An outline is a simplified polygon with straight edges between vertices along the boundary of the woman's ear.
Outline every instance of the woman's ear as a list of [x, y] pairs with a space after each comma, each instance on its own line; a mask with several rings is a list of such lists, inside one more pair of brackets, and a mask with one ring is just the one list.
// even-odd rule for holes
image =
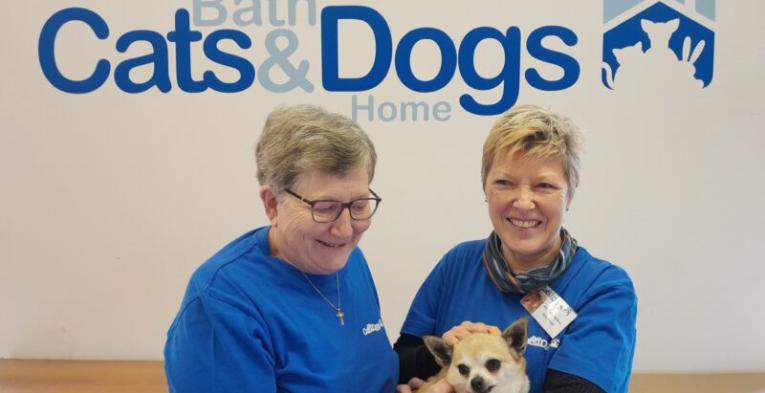
[[274, 192], [273, 188], [269, 185], [262, 185], [260, 188], [259, 195], [262, 201], [264, 206], [265, 212], [271, 224], [275, 226], [278, 213], [278, 200]]
[[573, 200], [573, 193], [569, 187], [566, 191], [566, 200], [565, 211], [569, 211], [570, 208]]

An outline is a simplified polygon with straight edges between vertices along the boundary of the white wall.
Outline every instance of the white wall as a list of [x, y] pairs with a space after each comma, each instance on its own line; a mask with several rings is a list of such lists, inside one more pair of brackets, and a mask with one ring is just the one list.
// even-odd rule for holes
[[[199, 264], [236, 235], [266, 223], [257, 195], [252, 150], [267, 112], [277, 103], [317, 103], [350, 116], [352, 95], [364, 100], [446, 102], [452, 107], [450, 121], [359, 121], [375, 142], [380, 158], [373, 187], [385, 200], [362, 244], [374, 271], [389, 335], [395, 340], [414, 292], [441, 255], [459, 241], [484, 237], [491, 229], [479, 184], [480, 147], [493, 119], [467, 113], [457, 103], [461, 93], [475, 93], [457, 76], [442, 90], [427, 94], [411, 93], [390, 70], [387, 79], [372, 91], [356, 93], [326, 92], [321, 85], [319, 24], [290, 27], [300, 39], [296, 58], [311, 61], [308, 77], [317, 90], [271, 93], [257, 83], [243, 93], [183, 93], [174, 81], [171, 93], [126, 94], [111, 79], [93, 93], [76, 95], [58, 91], [42, 75], [36, 47], [42, 26], [54, 12], [73, 5], [89, 8], [108, 21], [111, 37], [100, 42], [81, 23], [63, 29], [56, 48], [60, 68], [73, 78], [87, 77], [99, 57], [117, 62], [148, 53], [148, 46], [137, 45], [124, 54], [114, 51], [115, 38], [130, 30], [149, 29], [165, 34], [172, 29], [175, 9], [192, 7], [192, 0], [111, 2], [48, 0], [6, 3], [0, 30], [0, 185], [0, 358], [160, 359], [166, 331], [178, 307], [189, 275]], [[715, 23], [714, 79], [707, 89], [685, 88], [648, 69], [642, 85], [608, 91], [600, 82], [603, 19], [602, 2], [507, 1], [451, 2], [429, 0], [416, 2], [355, 2], [375, 7], [389, 22], [395, 44], [410, 29], [427, 26], [438, 27], [457, 40], [475, 26], [520, 27], [523, 37], [541, 25], [563, 25], [576, 32], [579, 42], [572, 48], [549, 43], [578, 60], [582, 73], [574, 86], [559, 92], [541, 92], [522, 82], [519, 103], [537, 103], [572, 117], [587, 135], [581, 186], [564, 225], [593, 253], [623, 266], [633, 276], [640, 298], [636, 371], [765, 371], [765, 340], [762, 335], [765, 276], [760, 248], [765, 216], [763, 208], [765, 125], [763, 16], [765, 4], [757, 0], [717, 2]], [[343, 71], [363, 73], [373, 56], [368, 29], [349, 23], [341, 41]], [[264, 60], [263, 38], [274, 27], [239, 27], [231, 23], [223, 26], [248, 32], [255, 48], [237, 51], [258, 63]], [[415, 72], [432, 76], [440, 63], [433, 46], [422, 45], [416, 52]], [[487, 43], [479, 48], [480, 72], [496, 73], [502, 61], [497, 44]], [[523, 67], [537, 66], [551, 78], [561, 71], [533, 60], [523, 51]], [[213, 65], [202, 56], [199, 43], [194, 48], [195, 76]], [[499, 89], [479, 95], [486, 101], [496, 99]], [[317, 1], [317, 8], [341, 2]], [[223, 1], [230, 11], [236, 9], [233, 1]]]

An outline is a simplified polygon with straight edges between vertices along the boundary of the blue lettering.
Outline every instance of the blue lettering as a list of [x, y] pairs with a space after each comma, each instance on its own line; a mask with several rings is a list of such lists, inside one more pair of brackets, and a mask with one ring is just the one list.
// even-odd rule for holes
[[[363, 91], [373, 89], [384, 81], [388, 74], [393, 60], [398, 78], [409, 90], [424, 93], [441, 90], [452, 81], [457, 70], [467, 86], [472, 89], [459, 97], [459, 104], [468, 112], [479, 115], [500, 114], [515, 105], [520, 93], [522, 33], [518, 27], [511, 26], [505, 31], [490, 27], [478, 27], [468, 32], [458, 44], [443, 30], [430, 27], [416, 28], [403, 35], [395, 48], [389, 24], [377, 10], [366, 6], [326, 6], [321, 13], [321, 70], [322, 84], [326, 91]], [[169, 42], [174, 43], [176, 84], [181, 91], [192, 93], [204, 92], [208, 89], [228, 93], [244, 91], [254, 83], [256, 76], [267, 91], [286, 92], [299, 87], [310, 93], [314, 88], [307, 76], [310, 64], [307, 60], [293, 60], [299, 42], [293, 31], [277, 29], [266, 36], [267, 56], [257, 70], [247, 57], [221, 48], [221, 43], [229, 40], [240, 49], [250, 49], [254, 42], [243, 31], [227, 29], [214, 31], [205, 37], [200, 31], [192, 30], [190, 12], [179, 8], [174, 15], [175, 29], [165, 34], [148, 30], [129, 31], [116, 40], [116, 51], [124, 54], [137, 42], [147, 42], [152, 48], [150, 53], [124, 60], [114, 67], [114, 79], [118, 88], [128, 93], [142, 93], [155, 87], [163, 93], [171, 91]], [[56, 61], [56, 40], [62, 28], [70, 22], [81, 22], [87, 25], [98, 39], [106, 40], [111, 32], [106, 21], [94, 12], [83, 8], [67, 8], [52, 15], [43, 25], [38, 42], [38, 57], [43, 74], [55, 88], [68, 93], [89, 93], [101, 87], [109, 77], [112, 65], [106, 58], [98, 59], [92, 73], [85, 79], [77, 80], [64, 76]], [[553, 49], [543, 43], [548, 37], [554, 37], [571, 49], [578, 43], [578, 36], [571, 30], [561, 26], [544, 26], [532, 31], [525, 43], [528, 56], [562, 70], [562, 76], [556, 79], [542, 76], [540, 67], [526, 69], [523, 75], [530, 87], [546, 91], [562, 90], [572, 86], [580, 79], [580, 64], [570, 54]], [[374, 42], [374, 56], [365, 75], [340, 75], [339, 23], [354, 21], [363, 23], [370, 28]], [[370, 122], [376, 117], [383, 121], [399, 118], [405, 120], [430, 119], [430, 107], [423, 102], [383, 102], [376, 106], [372, 95], [364, 102], [353, 95], [352, 107], [355, 118], [365, 111]], [[424, 80], [417, 77], [413, 69], [413, 52], [418, 42], [430, 40], [438, 47], [441, 58], [435, 77]], [[223, 23], [228, 16], [222, 0], [193, 0], [194, 23], [202, 27]], [[496, 75], [480, 75], [476, 63], [477, 47], [486, 40], [495, 41], [500, 44], [504, 60]], [[192, 44], [201, 41], [205, 58], [218, 65], [238, 72], [237, 80], [221, 80], [214, 70], [205, 70], [200, 80], [195, 80], [192, 70]], [[288, 19], [281, 18], [277, 10], [278, 0], [268, 0], [270, 26], [293, 25], [297, 19], [296, 6], [301, 1], [306, 4], [309, 24], [314, 25], [316, 0], [289, 0]], [[261, 24], [261, 0], [247, 0], [252, 6], [233, 14], [235, 24]], [[432, 107], [433, 118], [440, 121], [450, 118], [449, 103], [439, 102]], [[271, 80], [270, 70], [276, 66], [289, 78], [287, 82], [278, 84]], [[479, 102], [478, 92], [498, 89], [502, 91], [488, 103]], [[147, 80], [135, 82], [135, 70], [145, 66], [153, 67]], [[275, 44], [280, 37], [286, 37], [288, 45], [283, 48]], [[246, 0], [233, 0], [237, 6]], [[248, 20], [245, 13], [252, 14]]]
[[[445, 32], [434, 28], [421, 28], [410, 31], [402, 38], [396, 50], [395, 59], [395, 66], [398, 75], [403, 84], [412, 90], [419, 92], [432, 92], [440, 89], [450, 82], [455, 72], [457, 63], [457, 54], [453, 42]], [[436, 43], [441, 53], [441, 67], [437, 75], [431, 81], [424, 81], [417, 79], [412, 70], [411, 63], [411, 53], [416, 43], [424, 39], [428, 39]]]
[[[314, 26], [316, 22], [316, 0], [305, 0], [306, 5], [308, 13], [307, 23], [311, 26]], [[288, 22], [290, 26], [295, 26], [297, 22], [296, 12], [297, 8], [297, 3], [302, 0], [289, 0], [288, 15]]]
[[203, 35], [198, 31], [190, 31], [189, 14], [185, 9], [177, 9], [175, 16], [175, 30], [167, 33], [167, 40], [175, 43], [176, 49], [176, 76], [179, 88], [186, 92], [203, 92], [207, 87], [204, 81], [196, 81], [192, 79], [191, 64], [191, 42], [200, 41]]
[[358, 116], [357, 112], [363, 110], [367, 110], [367, 118], [370, 122], [374, 120], [374, 97], [371, 95], [369, 95], [367, 101], [367, 105], [363, 105], [359, 104], [358, 100], [356, 95], [353, 95], [352, 100], [352, 110], [351, 108], [352, 115], [352, 119], [357, 122]]
[[549, 36], [553, 36], [557, 37], [570, 48], [577, 43], [578, 39], [574, 32], [564, 27], [556, 26], [546, 26], [534, 30], [529, 36], [527, 40], [527, 49], [530, 55], [539, 60], [561, 67], [563, 70], [563, 75], [560, 79], [551, 81], [543, 78], [536, 69], [532, 68], [526, 70], [525, 75], [527, 82], [532, 86], [540, 90], [549, 91], [562, 90], [574, 85], [578, 79], [580, 72], [580, 68], [578, 62], [572, 57], [566, 54], [551, 50], [542, 46], [542, 40]]
[[[151, 54], [124, 61], [115, 68], [114, 78], [117, 85], [121, 90], [130, 93], [141, 93], [155, 86], [161, 91], [165, 93], [171, 90], [171, 85], [168, 73], [168, 52], [166, 43], [162, 35], [152, 31], [141, 30], [129, 32], [120, 37], [116, 44], [116, 49], [121, 53], [125, 53], [133, 42], [140, 41], [148, 42], [154, 50]], [[134, 83], [130, 78], [130, 71], [135, 68], [147, 64], [153, 64], [153, 72], [151, 78], [147, 81], [143, 83]]]
[[[238, 26], [255, 25], [259, 26], [262, 25], [260, 1], [249, 0], [252, 4], [252, 6], [248, 8], [239, 9], [234, 13], [233, 18], [234, 21]], [[244, 18], [245, 13], [252, 14], [248, 20]], [[244, 0], [235, 0], [234, 2], [237, 6]]]
[[278, 18], [277, 13], [277, 5], [276, 0], [268, 0], [269, 2], [269, 20], [272, 26], [279, 27], [277, 26], [282, 26], [286, 23], [285, 22], [284, 20]]
[[[194, 26], [216, 26], [225, 22], [227, 15], [226, 8], [221, 4], [222, 0], [193, 0], [194, 22]], [[202, 14], [204, 8], [210, 8], [217, 12], [217, 17], [213, 19], [203, 19]]]
[[451, 107], [448, 102], [440, 101], [435, 104], [433, 110], [433, 115], [436, 120], [441, 121], [448, 121], [451, 117]]
[[59, 90], [69, 93], [79, 94], [92, 92], [100, 87], [108, 77], [110, 72], [110, 64], [106, 59], [100, 59], [97, 63], [94, 71], [88, 78], [78, 81], [67, 78], [60, 71], [55, 60], [55, 42], [58, 32], [64, 24], [73, 21], [81, 21], [88, 25], [99, 39], [106, 39], [109, 35], [109, 29], [106, 23], [98, 14], [83, 8], [67, 8], [52, 15], [44, 25], [41, 32], [38, 45], [38, 56], [43, 73], [50, 83]]
[[[480, 27], [468, 32], [460, 45], [459, 52], [459, 64], [461, 75], [468, 86], [480, 90], [489, 90], [503, 84], [502, 95], [497, 103], [486, 105], [478, 103], [473, 97], [467, 94], [462, 95], [459, 100], [462, 107], [472, 113], [482, 115], [494, 115], [499, 114], [510, 108], [516, 103], [519, 93], [521, 37], [519, 27], [510, 27], [505, 34], [498, 30], [488, 27]], [[478, 44], [485, 39], [493, 39], [499, 42], [503, 49], [505, 59], [503, 68], [497, 76], [490, 78], [485, 78], [479, 75], [475, 67], [475, 52]]]
[[[386, 21], [377, 11], [371, 8], [362, 6], [328, 6], [323, 9], [321, 15], [321, 40], [322, 46], [321, 50], [322, 64], [322, 84], [327, 91], [362, 91], [371, 89], [380, 84], [387, 74], [390, 66], [392, 54], [392, 40], [390, 30]], [[363, 21], [372, 29], [375, 40], [375, 56], [373, 65], [367, 75], [357, 78], [341, 78], [339, 74], [338, 23], [340, 19], [347, 19]]]
[[219, 41], [228, 39], [234, 41], [241, 49], [249, 49], [253, 43], [247, 35], [239, 31], [226, 29], [213, 32], [206, 38], [203, 45], [205, 55], [211, 60], [219, 64], [227, 66], [235, 69], [239, 72], [240, 78], [236, 81], [232, 83], [224, 83], [211, 71], [204, 72], [204, 79], [210, 88], [220, 92], [231, 93], [245, 90], [252, 85], [255, 77], [255, 70], [253, 65], [244, 58], [227, 53], [220, 50], [217, 45]]

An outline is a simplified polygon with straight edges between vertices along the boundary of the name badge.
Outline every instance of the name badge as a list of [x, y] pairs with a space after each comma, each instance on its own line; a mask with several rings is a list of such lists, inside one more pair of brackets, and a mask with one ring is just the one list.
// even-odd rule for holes
[[577, 313], [567, 304], [567, 302], [548, 286], [541, 289], [537, 292], [528, 294], [521, 299], [521, 304], [528, 310], [531, 315], [550, 337], [554, 338], [564, 329], [577, 317]]

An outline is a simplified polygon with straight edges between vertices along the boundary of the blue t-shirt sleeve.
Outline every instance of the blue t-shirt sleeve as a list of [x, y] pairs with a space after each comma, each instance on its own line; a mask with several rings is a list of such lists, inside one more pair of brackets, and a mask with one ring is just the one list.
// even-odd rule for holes
[[171, 327], [165, 349], [165, 367], [170, 393], [209, 392], [223, 393], [238, 392], [276, 392], [276, 382], [273, 358], [268, 347], [267, 332], [259, 321], [259, 317], [233, 297], [223, 291], [212, 289], [207, 289], [188, 302]]
[[439, 304], [443, 301], [442, 292], [447, 255], [439, 262], [420, 287], [413, 301], [400, 332], [418, 337], [435, 334], [437, 320], [439, 313]]
[[624, 271], [613, 265], [587, 292], [584, 302], [578, 309], [578, 315], [562, 336], [560, 347], [549, 363], [549, 368], [576, 375], [594, 383], [608, 393], [617, 393], [626, 392], [630, 374], [636, 336], [637, 299], [633, 285]]

